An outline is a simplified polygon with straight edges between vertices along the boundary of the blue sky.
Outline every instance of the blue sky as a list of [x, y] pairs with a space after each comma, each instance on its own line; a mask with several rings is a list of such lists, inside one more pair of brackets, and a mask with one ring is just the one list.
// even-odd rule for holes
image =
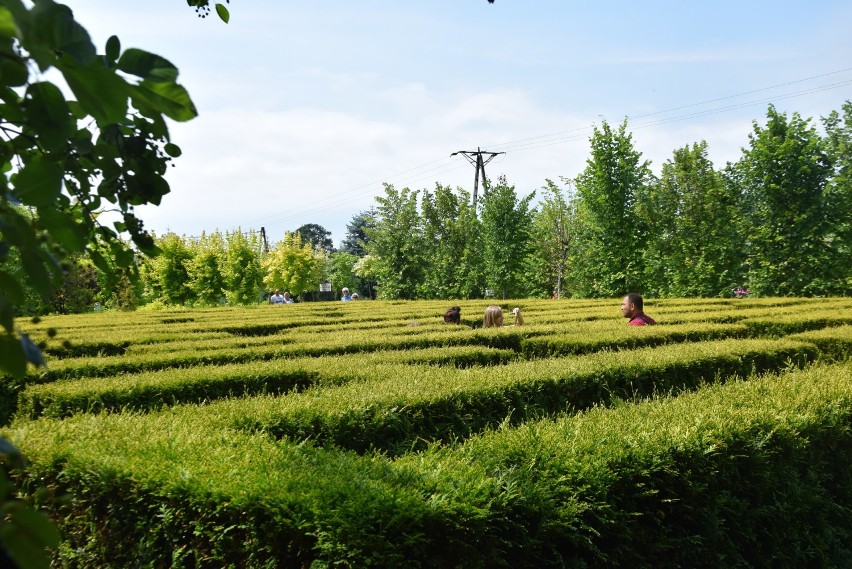
[[118, 2], [65, 0], [102, 50], [109, 35], [118, 35], [124, 47], [145, 48], [174, 62], [200, 113], [190, 123], [170, 125], [173, 140], [185, 151], [168, 175], [172, 190], [160, 206], [139, 209], [148, 229], [194, 236], [204, 231], [265, 228], [273, 241], [305, 223], [317, 223], [331, 231], [338, 245], [352, 216], [373, 206], [384, 182], [413, 189], [434, 188], [435, 182], [472, 191], [474, 168], [454, 151], [476, 149], [506, 151], [485, 168], [490, 178], [503, 174], [522, 196], [539, 188], [549, 179], [574, 178], [585, 168], [592, 125], [627, 120], [635, 145], [657, 173], [674, 149], [705, 139], [717, 168], [738, 158], [755, 120], [762, 122], [770, 102], [780, 110], [818, 119], [852, 98], [852, 3], [832, 0], [793, 1], [641, 2], [575, 3], [564, 0], [495, 0], [338, 0], [303, 2], [292, 0], [232, 0], [229, 25], [212, 16], [202, 20], [181, 0]]

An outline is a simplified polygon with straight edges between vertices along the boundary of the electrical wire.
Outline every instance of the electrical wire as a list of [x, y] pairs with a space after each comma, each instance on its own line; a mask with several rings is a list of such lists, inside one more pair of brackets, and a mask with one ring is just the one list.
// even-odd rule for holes
[[[346, 189], [342, 194], [335, 194], [314, 201], [311, 207], [271, 214], [254, 220], [248, 226], [270, 223], [279, 224], [336, 208], [340, 205], [358, 202], [367, 197], [375, 197], [379, 189], [376, 185], [385, 183], [394, 184], [409, 183], [451, 172], [470, 165], [447, 156], [414, 166], [405, 170]], [[852, 78], [829, 84], [728, 105], [631, 124], [631, 129], [641, 129], [723, 113], [752, 106], [765, 104], [852, 85]], [[489, 150], [516, 153], [587, 139], [595, 127], [586, 126], [489, 145]], [[630, 122], [739, 98], [852, 71], [851, 67], [770, 86], [644, 114], [624, 117]]]

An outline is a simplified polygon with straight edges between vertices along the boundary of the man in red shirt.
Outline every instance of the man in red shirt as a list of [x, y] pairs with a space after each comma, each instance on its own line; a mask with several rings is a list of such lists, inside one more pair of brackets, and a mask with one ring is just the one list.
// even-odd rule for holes
[[623, 297], [621, 308], [623, 316], [628, 319], [628, 325], [635, 326], [656, 325], [655, 320], [643, 313], [643, 299], [641, 295], [637, 293], [629, 293]]

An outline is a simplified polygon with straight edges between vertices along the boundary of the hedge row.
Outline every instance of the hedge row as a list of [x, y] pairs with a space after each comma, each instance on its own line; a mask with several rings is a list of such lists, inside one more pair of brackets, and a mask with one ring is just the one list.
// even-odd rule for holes
[[445, 366], [459, 368], [506, 363], [516, 358], [515, 352], [479, 346], [462, 346], [364, 354], [326, 358], [283, 359], [226, 365], [168, 369], [142, 373], [59, 381], [28, 386], [18, 396], [17, 417], [22, 418], [36, 418], [40, 416], [65, 417], [78, 412], [118, 411], [123, 409], [140, 411], [155, 410], [167, 405], [182, 403], [199, 403], [227, 397], [260, 394], [277, 394], [312, 386], [333, 386], [356, 380], [365, 380], [373, 375], [372, 366], [383, 364], [413, 365], [418, 364]]
[[706, 387], [693, 394], [606, 409], [598, 408], [576, 416], [499, 429], [452, 448], [435, 448], [395, 459], [332, 451], [223, 428], [229, 420], [209, 407], [173, 409], [150, 415], [118, 414], [26, 422], [8, 434], [31, 460], [30, 478], [59, 495], [70, 491], [75, 499], [51, 504], [65, 538], [63, 563], [68, 566], [411, 567], [840, 567], [852, 560], [852, 428], [852, 364], [846, 363], [782, 375]]
[[692, 388], [716, 378], [800, 366], [817, 358], [817, 348], [809, 343], [781, 340], [725, 340], [717, 341], [515, 363], [497, 367], [454, 370], [391, 366], [375, 368], [370, 380], [350, 382], [335, 388], [317, 388], [283, 398], [265, 397], [215, 402], [211, 406], [216, 412], [230, 415], [235, 428], [263, 431], [277, 438], [314, 441], [362, 452], [378, 449], [393, 455], [425, 446], [430, 441], [455, 441], [507, 421], [513, 425], [535, 417], [605, 405], [617, 398], [635, 398]]

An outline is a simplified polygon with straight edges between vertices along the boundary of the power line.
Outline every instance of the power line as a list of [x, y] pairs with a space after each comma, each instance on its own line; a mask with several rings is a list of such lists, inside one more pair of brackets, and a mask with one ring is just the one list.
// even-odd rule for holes
[[[381, 178], [347, 189], [344, 195], [336, 194], [315, 201], [310, 208], [273, 214], [257, 219], [252, 225], [264, 221], [283, 222], [326, 210], [344, 203], [350, 203], [375, 194], [375, 185], [379, 183], [413, 181], [459, 169], [451, 164], [448, 158], [439, 158]], [[460, 151], [449, 155], [463, 154], [477, 169], [474, 192], [476, 192], [478, 174], [484, 175], [484, 162], [481, 169], [470, 158], [478, 153], [498, 155], [507, 152], [521, 152], [549, 146], [587, 139], [592, 127], [586, 126], [494, 144], [490, 147], [504, 149], [500, 152], [470, 151]], [[842, 87], [852, 84], [851, 79], [826, 85], [724, 106], [698, 111], [631, 125], [633, 129], [644, 128], [706, 116], [779, 100], [783, 100]], [[852, 71], [851, 67], [757, 89], [635, 116], [626, 116], [626, 120], [636, 120], [733, 99]], [[488, 162], [495, 157], [490, 155]], [[396, 180], [406, 174], [410, 175]]]

